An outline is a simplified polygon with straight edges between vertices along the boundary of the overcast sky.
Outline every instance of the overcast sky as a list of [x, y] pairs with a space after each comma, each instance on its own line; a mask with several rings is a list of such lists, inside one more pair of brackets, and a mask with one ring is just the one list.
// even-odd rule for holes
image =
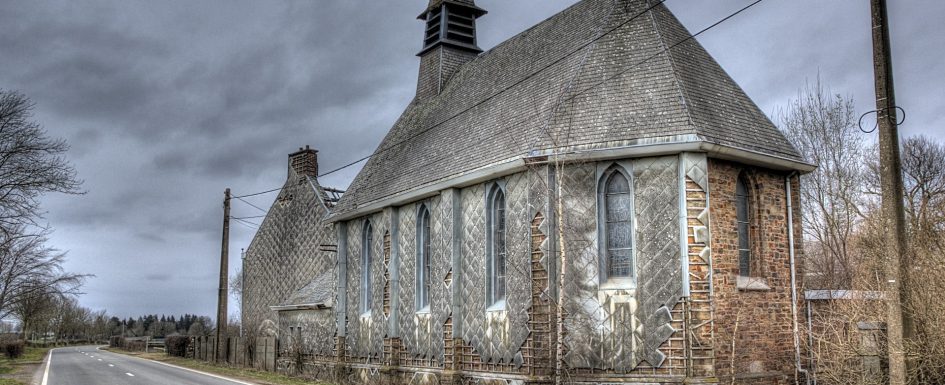
[[[67, 270], [96, 275], [85, 284], [81, 304], [123, 317], [147, 313], [215, 315], [223, 192], [228, 186], [238, 195], [271, 189], [284, 183], [287, 154], [306, 144], [318, 149], [323, 172], [370, 154], [414, 94], [423, 25], [416, 18], [428, 0], [391, 1], [343, 0], [293, 1], [56, 1], [4, 0], [0, 20], [0, 89], [22, 91], [36, 103], [35, 117], [53, 136], [65, 138], [72, 146], [67, 156], [75, 164], [87, 195], [45, 197], [46, 220], [55, 230], [50, 243], [68, 252]], [[818, 75], [836, 92], [855, 98], [858, 113], [874, 109], [868, 0], [768, 0], [699, 37], [698, 39], [765, 112], [772, 113]], [[889, 1], [897, 101], [907, 112], [903, 135], [927, 134], [945, 142], [945, 115], [941, 111], [945, 75], [944, 2], [937, 0]], [[487, 49], [576, 2], [572, 0], [478, 0], [476, 4], [490, 12], [478, 22], [480, 47]], [[666, 4], [693, 33], [747, 4], [750, 0], [667, 0]], [[239, 267], [240, 249], [248, 245], [255, 230], [233, 223], [230, 248], [232, 272]], [[345, 188], [361, 164], [323, 178], [321, 184]], [[256, 216], [263, 212], [235, 200], [233, 216]], [[271, 194], [251, 199], [259, 207], [268, 208], [275, 196]]]

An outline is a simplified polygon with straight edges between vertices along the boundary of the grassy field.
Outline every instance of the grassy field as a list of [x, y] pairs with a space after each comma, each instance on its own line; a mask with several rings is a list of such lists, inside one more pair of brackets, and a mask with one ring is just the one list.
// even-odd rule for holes
[[28, 385], [38, 367], [42, 364], [44, 356], [49, 350], [49, 348], [42, 347], [26, 347], [23, 357], [11, 360], [4, 357], [0, 359], [0, 385]]
[[[259, 371], [254, 369], [240, 368], [219, 365], [197, 360], [174, 357], [170, 357], [163, 353], [126, 352], [119, 349], [106, 349], [109, 351], [134, 356], [215, 374], [255, 383], [262, 385], [330, 385], [329, 383], [319, 382], [281, 375], [276, 373]], [[0, 385], [4, 385], [1, 381]]]

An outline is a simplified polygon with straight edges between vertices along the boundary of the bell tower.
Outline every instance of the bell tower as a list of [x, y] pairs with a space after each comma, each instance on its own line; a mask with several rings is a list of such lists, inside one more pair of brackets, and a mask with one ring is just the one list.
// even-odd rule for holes
[[421, 60], [417, 91], [417, 98], [427, 98], [439, 94], [449, 79], [461, 65], [474, 58], [483, 51], [477, 46], [476, 31], [476, 19], [487, 12], [476, 6], [473, 0], [430, 0], [428, 7], [418, 18], [426, 23], [422, 50], [417, 54]]

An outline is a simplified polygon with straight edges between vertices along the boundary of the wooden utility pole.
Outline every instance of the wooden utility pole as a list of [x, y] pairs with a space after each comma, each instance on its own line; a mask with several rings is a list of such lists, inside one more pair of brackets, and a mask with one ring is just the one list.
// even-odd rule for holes
[[873, 54], [876, 98], [877, 120], [879, 135], [880, 167], [883, 221], [887, 230], [885, 243], [887, 287], [886, 293], [887, 309], [887, 347], [889, 362], [889, 385], [906, 385], [908, 376], [904, 345], [912, 336], [912, 320], [908, 311], [902, 311], [903, 304], [908, 304], [908, 267], [910, 263], [905, 228], [903, 201], [903, 183], [897, 123], [897, 108], [895, 100], [886, 0], [871, 0]]
[[225, 191], [223, 226], [219, 281], [218, 304], [215, 338], [216, 338], [215, 361], [220, 361], [224, 358], [223, 354], [226, 344], [224, 340], [226, 335], [224, 331], [227, 325], [228, 279], [228, 255], [229, 233], [230, 203], [231, 197], [230, 190], [228, 187]]

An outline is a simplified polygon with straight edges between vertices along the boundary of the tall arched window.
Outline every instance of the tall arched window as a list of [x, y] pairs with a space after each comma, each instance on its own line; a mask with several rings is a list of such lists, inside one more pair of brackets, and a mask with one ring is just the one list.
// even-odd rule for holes
[[373, 228], [369, 220], [366, 220], [363, 227], [362, 236], [361, 265], [361, 313], [369, 313], [372, 308], [372, 278], [371, 274], [373, 239]]
[[488, 196], [487, 205], [487, 251], [488, 255], [487, 262], [487, 303], [493, 306], [506, 298], [506, 261], [507, 257], [506, 242], [506, 204], [504, 191], [498, 184], [494, 184]]
[[430, 244], [430, 234], [431, 230], [430, 221], [430, 212], [426, 205], [421, 205], [418, 211], [417, 226], [417, 247], [416, 270], [416, 306], [417, 310], [422, 310], [428, 306], [430, 302], [431, 267]]
[[748, 183], [745, 178], [744, 173], [737, 178], [735, 198], [738, 244], [738, 257], [739, 275], [746, 277], [751, 276], [751, 270], [752, 260], [751, 251], [752, 247], [751, 236], [751, 195]]
[[601, 193], [600, 202], [601, 202], [602, 232], [604, 239], [602, 243], [603, 265], [602, 272], [606, 279], [629, 279], [634, 277], [633, 246], [633, 213], [632, 194], [630, 180], [617, 165], [608, 169], [602, 176], [603, 183], [600, 189]]

